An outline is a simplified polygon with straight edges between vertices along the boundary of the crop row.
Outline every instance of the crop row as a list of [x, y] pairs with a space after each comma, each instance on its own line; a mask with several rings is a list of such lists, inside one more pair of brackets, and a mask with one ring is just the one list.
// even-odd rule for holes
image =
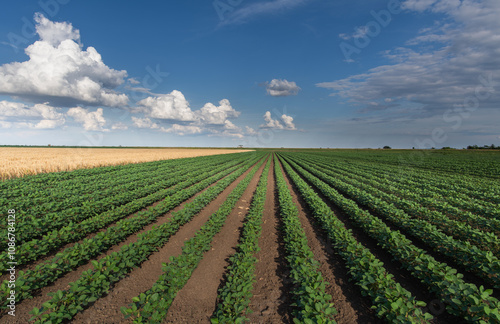
[[[455, 218], [479, 229], [496, 232], [497, 235], [500, 234], [500, 208], [496, 205], [488, 207], [478, 206], [477, 201], [473, 200], [468, 197], [449, 199], [454, 191], [445, 191], [439, 193], [424, 189], [419, 188], [413, 184], [403, 184], [398, 181], [391, 181], [377, 173], [363, 171], [356, 166], [352, 165], [349, 167], [335, 164], [335, 168], [328, 169], [337, 173], [346, 174], [351, 178], [361, 181], [387, 193], [393, 193], [405, 198], [412, 200], [430, 208], [433, 208], [444, 213], [449, 217]], [[325, 160], [321, 165], [328, 167], [328, 163]], [[477, 213], [472, 215], [471, 211]]]
[[[335, 172], [334, 168], [321, 166], [320, 163], [309, 160], [303, 160], [315, 165], [327, 174], [332, 176], [341, 181], [362, 189], [362, 191], [374, 197], [379, 198], [388, 203], [393, 205], [400, 210], [412, 217], [426, 221], [435, 226], [447, 234], [452, 236], [458, 240], [465, 242], [469, 242], [484, 251], [491, 251], [495, 254], [500, 251], [500, 240], [495, 234], [478, 230], [463, 222], [454, 220], [436, 210], [431, 210], [420, 205], [424, 203], [425, 198], [414, 197], [415, 200], [411, 201], [403, 198], [404, 193], [396, 189], [394, 193], [387, 193], [373, 185], [371, 181], [367, 179], [360, 181], [356, 180], [350, 173], [346, 175], [341, 172]], [[473, 214], [465, 219], [471, 221], [476, 218]], [[389, 190], [389, 186], [385, 186], [386, 190]], [[440, 205], [437, 201], [433, 204]]]
[[[430, 290], [446, 303], [448, 312], [457, 316], [461, 316], [469, 322], [480, 323], [492, 323], [500, 321], [500, 315], [499, 311], [500, 303], [496, 298], [491, 297], [492, 291], [466, 282], [462, 279], [463, 275], [457, 272], [457, 270], [437, 261], [425, 251], [414, 246], [411, 241], [398, 231], [393, 231], [383, 222], [358, 206], [354, 201], [346, 198], [326, 183], [320, 180], [320, 178], [329, 183], [335, 180], [319, 171], [314, 172], [318, 177], [302, 168], [303, 164], [299, 165], [293, 161], [293, 156], [285, 158], [296, 171], [309, 181], [348, 216], [354, 224], [358, 226], [369, 236], [377, 240], [381, 247], [386, 250], [418, 279], [422, 281]], [[424, 232], [428, 236], [435, 234], [430, 232]]]
[[167, 242], [171, 236], [177, 232], [181, 226], [188, 222], [209, 203], [241, 175], [246, 171], [249, 166], [255, 163], [257, 159], [252, 159], [242, 167], [203, 192], [177, 212], [173, 212], [169, 221], [146, 232], [138, 235], [137, 241], [123, 246], [118, 252], [114, 252], [98, 261], [93, 261], [94, 268], [82, 273], [78, 280], [69, 284], [70, 288], [50, 294], [52, 299], [42, 305], [42, 309], [34, 308], [31, 312], [36, 323], [47, 322], [58, 323], [73, 318], [76, 314], [108, 292], [114, 284], [123, 278], [131, 271], [138, 266]]
[[[199, 178], [205, 177], [206, 179], [187, 189], [173, 193], [157, 205], [146, 210], [138, 213], [133, 217], [122, 220], [92, 238], [83, 240], [82, 242], [70, 247], [59, 253], [54, 257], [38, 265], [32, 270], [20, 271], [17, 280], [16, 288], [21, 287], [21, 292], [16, 295], [17, 301], [30, 297], [34, 290], [41, 288], [51, 283], [64, 274], [104, 252], [114, 245], [122, 241], [127, 237], [154, 221], [160, 216], [172, 209], [187, 199], [238, 168], [238, 165], [211, 176], [209, 172], [202, 173], [198, 178], [193, 176], [193, 181], [200, 180]], [[1, 294], [8, 294], [8, 282], [4, 281], [0, 287]], [[217, 172], [221, 170], [214, 170], [212, 173]]]
[[72, 171], [68, 171], [45, 173], [34, 175], [29, 175], [18, 178], [10, 179], [6, 181], [0, 182], [0, 190], [7, 192], [6, 198], [12, 198], [20, 196], [28, 196], [32, 194], [37, 195], [39, 190], [40, 190], [53, 185], [59, 185], [61, 182], [79, 178], [115, 172], [123, 166], [108, 166], [110, 167], [105, 167], [89, 169], [80, 169]]
[[[40, 237], [43, 242], [42, 236], [47, 233], [58, 236], [60, 234], [55, 234], [60, 228], [72, 222], [77, 223], [96, 215], [111, 211], [113, 213], [116, 208], [154, 194], [158, 197], [159, 191], [177, 184], [183, 181], [190, 179], [186, 172], [193, 172], [202, 165], [206, 165], [206, 163], [192, 165], [177, 172], [173, 172], [168, 178], [163, 174], [151, 178], [146, 182], [153, 182], [149, 185], [143, 184], [130, 184], [132, 190], [122, 192], [116, 195], [99, 199], [100, 193], [96, 193], [94, 197], [82, 206], [76, 206], [62, 211], [51, 213], [41, 216], [31, 215], [30, 217], [20, 217], [21, 220], [24, 218], [24, 221], [20, 221], [16, 225], [16, 231], [19, 237], [18, 245]], [[113, 186], [113, 179], [108, 179], [109, 186]], [[217, 165], [217, 161], [209, 165]], [[158, 200], [163, 198], [156, 198]]]
[[[230, 158], [229, 155], [224, 154], [191, 158], [186, 158], [137, 163], [113, 166], [109, 166], [87, 169], [80, 169], [69, 171], [45, 173], [8, 180], [0, 182], [0, 191], [4, 194], [0, 198], [0, 206], [9, 203], [14, 199], [23, 199], [27, 200], [43, 196], [46, 191], [50, 192], [61, 187], [66, 187], [70, 190], [74, 190], [87, 184], [103, 182], [110, 178], [120, 177], [124, 175], [131, 174], [143, 170], [151, 170], [152, 173], [159, 168], [180, 166], [203, 160], [207, 162], [211, 162], [218, 159]], [[240, 153], [232, 155], [233, 157], [239, 154], [255, 154], [252, 152], [247, 153]]]
[[[42, 189], [28, 196], [20, 196], [15, 198], [11, 198], [7, 201], [9, 205], [15, 205], [20, 211], [34, 213], [54, 211], [60, 210], [73, 203], [73, 200], [82, 198], [89, 194], [98, 191], [103, 191], [111, 189], [115, 189], [114, 187], [134, 181], [143, 179], [145, 174], [150, 174], [157, 175], [163, 172], [170, 171], [177, 169], [183, 164], [178, 163], [166, 163], [152, 166], [136, 164], [134, 168], [128, 172], [118, 171], [110, 173], [106, 173], [97, 177], [85, 177], [77, 182], [70, 183], [65, 182]], [[108, 180], [113, 179], [114, 186], [108, 186]], [[198, 161], [194, 160], [191, 163]]]
[[278, 196], [280, 216], [283, 224], [282, 229], [287, 263], [290, 269], [290, 278], [294, 285], [292, 292], [294, 296], [296, 307], [293, 312], [294, 316], [294, 323], [335, 323], [334, 316], [337, 312], [331, 300], [332, 296], [326, 293], [326, 284], [319, 269], [320, 264], [314, 257], [313, 253], [308, 246], [308, 241], [298, 217], [298, 211], [285, 180], [281, 169], [279, 163], [275, 162], [274, 167]]
[[350, 230], [346, 229], [344, 225], [329, 207], [286, 162], [282, 160], [284, 168], [303, 198], [311, 212], [328, 236], [335, 250], [345, 261], [352, 278], [361, 289], [362, 295], [369, 296], [379, 318], [385, 318], [388, 322], [407, 323], [423, 323], [433, 318], [431, 314], [421, 312], [420, 307], [426, 306], [425, 302], [417, 301], [410, 293], [394, 280], [393, 276], [386, 271], [381, 261], [374, 256], [371, 252], [355, 239]]
[[477, 274], [495, 287], [500, 287], [500, 260], [490, 251], [484, 251], [473, 245], [468, 242], [463, 242], [443, 233], [426, 220], [412, 218], [406, 213], [392, 204], [386, 201], [376, 197], [359, 188], [341, 180], [338, 175], [334, 177], [330, 176], [329, 172], [320, 167], [313, 168], [310, 163], [305, 165], [303, 161], [300, 165], [307, 170], [323, 179], [333, 187], [337, 189], [362, 205], [369, 208], [395, 225], [414, 237], [418, 238], [427, 245], [442, 254], [456, 261], [457, 264], [461, 264], [464, 268]]
[[420, 169], [427, 172], [436, 172], [453, 175], [458, 174], [466, 175], [470, 177], [496, 178], [500, 178], [500, 170], [496, 154], [482, 154], [478, 152], [470, 151], [437, 151], [421, 150], [403, 151], [397, 150], [380, 152], [374, 151], [349, 151], [341, 152], [337, 151], [335, 155], [351, 160], [375, 162], [378, 164], [383, 164], [396, 165], [402, 167], [407, 167], [413, 169]]
[[256, 280], [255, 275], [255, 265], [258, 259], [253, 255], [260, 250], [258, 242], [262, 229], [262, 217], [266, 198], [268, 177], [271, 162], [271, 158], [269, 158], [261, 177], [252, 200], [250, 208], [245, 218], [242, 234], [236, 249], [236, 253], [229, 258], [229, 264], [225, 278], [225, 284], [219, 291], [217, 299], [219, 301], [211, 320], [213, 324], [219, 323], [236, 324], [243, 323], [248, 320], [246, 316], [252, 295], [253, 284]]
[[403, 183], [413, 184], [418, 187], [428, 190], [442, 189], [444, 194], [449, 191], [453, 194], [462, 194], [464, 198], [469, 197], [477, 199], [476, 203], [482, 204], [484, 201], [489, 205], [492, 203], [500, 204], [500, 188], [496, 181], [484, 178], [465, 176], [461, 173], [451, 174], [453, 173], [431, 171], [405, 165], [404, 162], [386, 164], [373, 162], [377, 159], [372, 160], [362, 161], [349, 159], [348, 161], [338, 159], [337, 155], [331, 154], [314, 154], [315, 157], [327, 159], [336, 164], [343, 165], [349, 168], [352, 164], [369, 171], [387, 176], [391, 179]]
[[56, 188], [62, 185], [70, 187], [82, 183], [88, 183], [101, 180], [121, 174], [132, 173], [139, 169], [146, 168], [156, 169], [157, 166], [175, 164], [187, 160], [185, 159], [172, 159], [174, 160], [157, 161], [133, 164], [129, 164], [114, 166], [108, 166], [86, 169], [79, 169], [71, 171], [53, 172], [25, 176], [21, 178], [10, 179], [0, 183], [0, 191], [6, 191], [5, 198], [11, 199], [17, 197], [34, 198], [39, 196], [41, 191], [52, 188]]
[[[363, 181], [370, 181], [370, 184], [378, 187], [386, 192], [398, 190], [401, 195], [413, 200], [419, 200], [421, 203], [461, 219], [486, 228], [500, 228], [500, 208], [498, 204], [472, 198], [468, 194], [459, 193], [454, 188], [442, 189], [429, 185], [427, 180], [413, 181], [408, 179], [407, 175], [404, 179], [398, 177], [393, 179], [395, 170], [391, 170], [386, 173], [381, 172], [378, 168], [364, 168], [358, 164], [348, 164], [336, 161], [334, 171], [347, 173], [351, 176], [355, 176]], [[331, 166], [331, 160], [314, 158], [316, 162], [321, 162], [325, 166]], [[442, 179], [441, 182], [449, 182], [449, 180]], [[471, 212], [476, 214], [471, 218]], [[396, 187], [397, 189], [390, 188], [388, 187]]]
[[215, 235], [220, 231], [229, 215], [247, 188], [250, 182], [262, 164], [262, 161], [252, 169], [246, 176], [232, 191], [218, 209], [217, 211], [212, 214], [204, 225], [197, 231], [195, 235], [184, 244], [181, 254], [170, 259], [170, 262], [161, 264], [163, 273], [151, 288], [147, 291], [133, 298], [131, 306], [122, 308], [122, 312], [126, 318], [130, 317], [134, 319], [134, 323], [161, 323], [179, 290], [181, 290], [187, 282], [203, 257], [205, 252], [209, 251], [211, 247], [211, 243]]
[[[18, 246], [16, 253], [16, 259], [18, 266], [37, 259], [40, 257], [47, 254], [65, 244], [74, 242], [126, 216], [163, 199], [163, 203], [170, 203], [170, 205], [188, 198], [193, 195], [206, 186], [228, 173], [228, 170], [233, 170], [238, 166], [232, 166], [242, 162], [234, 161], [227, 164], [224, 164], [215, 169], [211, 169], [210, 166], [200, 170], [194, 170], [182, 177], [180, 180], [187, 179], [174, 186], [154, 193], [138, 200], [134, 200], [129, 203], [87, 219], [79, 223], [70, 222], [69, 224], [58, 230], [54, 230], [45, 235], [40, 239], [35, 239]], [[112, 228], [107, 230], [111, 231], [118, 226], [127, 226], [131, 222], [135, 222], [142, 217], [142, 213], [133, 218], [128, 220], [126, 219], [118, 223]], [[1, 260], [0, 269], [7, 269], [8, 255], [4, 253]], [[200, 181], [202, 182], [186, 190], [182, 190]], [[102, 233], [97, 236], [99, 237], [107, 234]], [[220, 174], [214, 176], [218, 171]]]

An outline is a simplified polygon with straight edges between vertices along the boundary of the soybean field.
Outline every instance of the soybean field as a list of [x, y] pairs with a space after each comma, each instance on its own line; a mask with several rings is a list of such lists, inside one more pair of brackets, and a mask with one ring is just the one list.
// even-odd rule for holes
[[484, 152], [412, 150], [263, 150], [247, 152], [166, 160], [24, 176], [0, 182], [2, 213], [0, 251], [0, 323], [500, 323], [500, 151]]

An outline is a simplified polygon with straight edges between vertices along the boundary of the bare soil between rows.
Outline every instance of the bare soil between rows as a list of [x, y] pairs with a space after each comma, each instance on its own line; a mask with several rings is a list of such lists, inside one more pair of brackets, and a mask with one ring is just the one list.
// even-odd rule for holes
[[[0, 322], [4, 323], [27, 323], [32, 316], [28, 313], [35, 307], [40, 308], [42, 304], [52, 299], [46, 294], [69, 288], [68, 284], [78, 279], [84, 271], [94, 268], [90, 261], [57, 279], [55, 282], [39, 290], [34, 294], [34, 298], [22, 301], [16, 305], [16, 318], [6, 315], [0, 318]], [[120, 250], [122, 246], [129, 244], [136, 241], [139, 234], [149, 231], [154, 226], [158, 226], [169, 221], [173, 213], [181, 209], [188, 203], [192, 201], [199, 195], [216, 184], [214, 184], [203, 190], [159, 218], [154, 222], [148, 225], [141, 230], [131, 235], [125, 240], [120, 243], [115, 245], [104, 253], [92, 260], [99, 260], [111, 254]], [[99, 319], [95, 317], [89, 322], [90, 317], [80, 323], [122, 323], [124, 319], [118, 308], [118, 312], [115, 312], [116, 318], [108, 320], [107, 319], [112, 313], [106, 312], [103, 317]], [[215, 201], [223, 202], [228, 193], [226, 189]], [[248, 170], [228, 187], [233, 187], [250, 171]], [[126, 306], [137, 294], [128, 298], [127, 304], [121, 306]], [[161, 271], [161, 262], [167, 262], [168, 258], [158, 262]], [[80, 322], [76, 319], [82, 314], [80, 312], [74, 320], [74, 322]], [[191, 222], [185, 225], [186, 226], [197, 220], [197, 215]], [[96, 232], [87, 236], [89, 238], [96, 235]], [[158, 201], [149, 207], [157, 205]], [[133, 217], [136, 213], [126, 217]], [[102, 298], [95, 303], [100, 303]], [[158, 275], [152, 282], [156, 281]], [[119, 287], [118, 290], [114, 289], [113, 291], [119, 291]], [[118, 284], [124, 281], [122, 279]], [[144, 263], [151, 262], [149, 260]], [[104, 228], [99, 231], [104, 231]], [[155, 253], [153, 256], [159, 254]]]
[[[255, 271], [256, 282], [254, 283], [253, 296], [251, 299], [249, 307], [251, 312], [248, 316], [250, 323], [291, 323], [291, 314], [292, 308], [289, 306], [293, 303], [291, 292], [291, 280], [288, 278], [289, 272], [287, 268], [283, 242], [279, 233], [280, 227], [278, 201], [275, 183], [274, 168], [272, 163], [269, 171], [266, 193], [266, 198], [262, 220], [262, 231], [258, 243], [260, 250], [256, 254], [257, 261]], [[275, 156], [272, 162], [276, 162]]]
[[211, 245], [211, 250], [205, 253], [201, 261], [184, 287], [179, 292], [174, 300], [164, 321], [166, 323], [210, 323], [210, 319], [216, 307], [218, 289], [223, 281], [229, 257], [234, 253], [240, 237], [244, 219], [250, 207], [252, 198], [265, 165], [265, 161], [253, 177], [248, 186], [232, 211], [228, 216], [224, 225], [220, 232], [215, 235]]
[[[337, 313], [334, 318], [339, 323], [351, 323], [374, 324], [383, 323], [371, 308], [371, 299], [362, 295], [359, 287], [351, 281], [345, 261], [335, 251], [330, 240], [316, 220], [276, 157], [269, 154], [272, 163], [268, 174], [267, 191], [262, 220], [262, 232], [258, 242], [260, 250], [254, 255], [257, 259], [255, 274], [256, 278], [249, 307], [249, 323], [292, 323], [294, 309], [293, 283], [290, 278], [282, 235], [282, 223], [279, 211], [273, 163], [279, 163], [294, 202], [299, 209], [299, 218], [314, 256], [320, 262], [320, 270], [324, 278], [328, 282], [327, 291], [332, 297]], [[217, 304], [217, 293], [224, 283], [230, 256], [235, 252], [253, 196], [264, 167], [264, 162], [231, 212], [221, 230], [213, 239], [211, 250], [207, 251], [187, 283], [178, 293], [163, 323], [209, 323]], [[230, 193], [252, 168], [248, 168], [245, 173], [228, 186], [221, 194], [196, 215], [143, 263], [114, 285], [108, 293], [76, 316], [70, 323], [130, 323], [120, 311], [121, 307], [130, 305], [132, 298], [150, 289], [162, 273], [162, 263], [168, 263], [171, 257], [179, 255], [185, 242], [193, 236], [222, 204]], [[442, 307], [431, 293], [422, 290], [423, 285], [418, 281], [373, 240], [354, 224], [341, 210], [315, 189], [320, 197], [353, 234], [355, 238], [383, 262], [389, 273], [393, 274], [397, 281], [419, 299], [432, 304], [435, 309]], [[34, 298], [20, 302], [16, 307], [16, 318], [6, 315], [0, 318], [0, 323], [29, 323], [29, 311], [51, 299], [47, 294], [68, 288], [68, 284], [78, 279], [83, 272], [94, 267], [89, 262], [60, 278], [50, 285], [38, 291]], [[173, 212], [182, 209], [205, 189], [128, 238], [93, 260], [99, 260], [124, 246], [137, 240], [137, 235], [169, 221]], [[461, 323], [460, 319], [450, 316], [443, 310], [432, 323]], [[36, 261], [25, 268], [30, 269], [42, 261]], [[88, 238], [95, 236], [97, 232], [87, 235]]]

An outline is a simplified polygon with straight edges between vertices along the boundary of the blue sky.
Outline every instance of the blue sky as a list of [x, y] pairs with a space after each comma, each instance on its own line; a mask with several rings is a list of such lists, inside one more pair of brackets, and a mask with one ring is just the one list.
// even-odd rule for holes
[[381, 147], [420, 148], [449, 146], [461, 148], [470, 144], [500, 144], [498, 83], [500, 64], [500, 2], [492, 0], [416, 0], [352, 1], [286, 0], [147, 1], [139, 2], [107, 1], [43, 0], [34, 2], [18, 1], [4, 4], [0, 14], [0, 144], [55, 145], [192, 146], [303, 147]]

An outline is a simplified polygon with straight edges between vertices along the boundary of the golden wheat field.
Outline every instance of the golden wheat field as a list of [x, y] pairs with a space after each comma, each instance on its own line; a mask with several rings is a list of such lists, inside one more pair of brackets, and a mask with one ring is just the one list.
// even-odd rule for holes
[[145, 162], [161, 160], [202, 156], [233, 153], [249, 151], [250, 150], [218, 149], [163, 148], [119, 148], [62, 148], [16, 147], [2, 147], [0, 150], [0, 179], [2, 180], [48, 172], [68, 171], [83, 168], [90, 168], [103, 166]]

